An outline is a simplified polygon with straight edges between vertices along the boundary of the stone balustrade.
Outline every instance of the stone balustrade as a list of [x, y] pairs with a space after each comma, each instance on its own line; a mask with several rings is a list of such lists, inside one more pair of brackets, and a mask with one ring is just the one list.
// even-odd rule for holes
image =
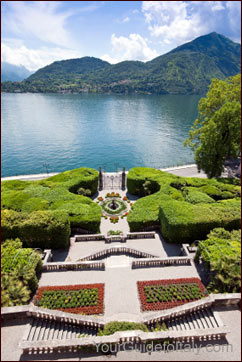
[[106, 243], [117, 242], [126, 242], [127, 239], [125, 235], [110, 235], [106, 237], [105, 240]]
[[75, 235], [74, 240], [75, 242], [79, 242], [94, 241], [105, 240], [105, 235], [101, 234], [87, 234], [85, 235]]
[[155, 234], [157, 233], [153, 232], [131, 232], [133, 233], [129, 232], [131, 233], [127, 233], [127, 239], [142, 239], [151, 238], [155, 238]]
[[182, 265], [191, 265], [191, 257], [190, 257], [184, 256], [186, 257], [171, 257], [155, 259], [148, 259], [136, 260], [132, 261], [132, 268], [138, 268], [157, 267], [167, 266]]
[[155, 332], [143, 332], [139, 330], [121, 332], [117, 332], [109, 336], [96, 336], [62, 340], [32, 341], [23, 340], [19, 345], [23, 352], [28, 353], [33, 351], [36, 353], [46, 351], [50, 352], [58, 349], [59, 351], [68, 349], [69, 352], [76, 352], [80, 346], [93, 346], [95, 351], [95, 346], [103, 344], [109, 345], [127, 343], [150, 343], [150, 341], [158, 341], [161, 343], [169, 340], [169, 343], [175, 343], [177, 340], [181, 343], [191, 343], [196, 340], [201, 341], [210, 341], [219, 340], [226, 337], [228, 332], [227, 328], [223, 326], [224, 327], [213, 328], [209, 328], [206, 330], [167, 331]]
[[91, 328], [96, 329], [105, 327], [104, 326], [104, 320], [98, 316], [99, 317], [92, 316], [88, 316], [80, 315], [72, 313], [68, 313], [56, 310], [51, 310], [43, 308], [38, 307], [31, 303], [28, 310], [27, 315], [30, 316], [37, 318], [48, 320], [53, 320], [72, 324], [81, 325]]
[[131, 248], [125, 246], [123, 247], [117, 246], [119, 247], [114, 247], [108, 248], [92, 254], [84, 257], [79, 260], [82, 261], [95, 260], [100, 258], [109, 256], [114, 255], [124, 254], [128, 254], [134, 257], [143, 258], [156, 258], [157, 256], [141, 251]]
[[46, 249], [44, 250], [45, 256], [43, 262], [43, 264], [50, 262], [51, 262], [52, 258], [52, 256], [51, 249]]
[[105, 263], [103, 262], [90, 262], [86, 261], [84, 262], [59, 262], [43, 263], [42, 268], [43, 271], [47, 271], [66, 270], [105, 270]]

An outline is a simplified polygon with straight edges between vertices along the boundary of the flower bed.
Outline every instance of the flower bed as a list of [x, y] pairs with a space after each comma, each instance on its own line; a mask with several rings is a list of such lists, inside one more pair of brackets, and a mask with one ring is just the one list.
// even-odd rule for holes
[[111, 192], [112, 193], [107, 193], [105, 197], [106, 198], [114, 197], [121, 198], [121, 195], [119, 193]]
[[160, 310], [167, 309], [171, 308], [190, 302], [203, 298], [207, 293], [200, 279], [196, 278], [184, 278], [182, 279], [156, 280], [152, 281], [138, 281], [137, 283], [140, 301], [141, 301], [141, 311]]
[[104, 310], [104, 284], [86, 284], [84, 285], [53, 286], [41, 287], [39, 288], [33, 300], [34, 304], [40, 307], [51, 309], [59, 310], [70, 313], [79, 314], [84, 314], [88, 315], [93, 314], [103, 314]]
[[114, 224], [117, 223], [118, 223], [119, 219], [119, 217], [117, 216], [113, 216], [111, 217], [110, 218], [110, 222]]

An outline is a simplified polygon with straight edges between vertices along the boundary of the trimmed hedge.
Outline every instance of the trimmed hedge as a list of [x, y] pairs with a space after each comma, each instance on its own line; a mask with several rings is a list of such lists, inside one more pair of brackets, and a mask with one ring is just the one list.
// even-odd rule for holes
[[214, 199], [205, 193], [198, 191], [197, 188], [191, 187], [184, 187], [183, 192], [184, 197], [184, 201], [194, 204], [205, 203], [214, 203], [215, 201]]
[[160, 186], [159, 191], [149, 196], [144, 197], [138, 200], [134, 205], [127, 218], [131, 231], [141, 231], [148, 227], [155, 225], [160, 224], [162, 234], [168, 241], [178, 243], [191, 242], [197, 239], [201, 239], [205, 238], [209, 231], [216, 227], [223, 227], [229, 230], [241, 228], [241, 207], [239, 195], [240, 191], [238, 185], [234, 185], [220, 179], [220, 181], [204, 179], [180, 177], [160, 171], [148, 168], [134, 168], [129, 171], [127, 179], [128, 191], [137, 195], [142, 195], [142, 186], [146, 179], [152, 178], [153, 182]]
[[36, 211], [30, 214], [19, 212], [12, 210], [2, 210], [2, 238], [3, 240], [11, 238], [12, 239], [19, 237], [23, 242], [24, 247], [38, 248], [64, 248], [69, 245], [70, 227], [70, 222], [66, 213], [62, 211]]
[[[79, 227], [94, 232], [99, 232], [101, 217], [101, 210], [100, 206], [93, 202], [90, 198], [75, 194], [80, 187], [91, 190], [92, 195], [97, 192], [98, 180], [98, 171], [86, 168], [74, 169], [76, 170], [67, 171], [40, 181], [21, 181], [15, 180], [2, 182], [2, 209], [12, 210], [24, 214], [14, 218], [14, 222], [11, 226], [3, 215], [3, 233], [2, 238], [22, 237], [24, 235], [23, 242], [27, 245], [38, 247], [63, 247], [67, 244], [66, 239], [70, 232], [70, 227]], [[40, 226], [38, 229], [39, 238], [35, 236], [32, 243], [33, 230], [37, 231], [36, 226], [38, 222]], [[20, 229], [21, 222], [17, 221], [22, 218], [24, 219], [25, 233], [23, 230], [23, 225]], [[64, 233], [57, 238], [58, 232]], [[47, 227], [48, 223], [47, 218], [51, 226]], [[46, 232], [47, 234], [46, 238], [43, 237]], [[51, 234], [54, 238], [51, 242]], [[46, 239], [46, 244], [43, 243]]]
[[98, 171], [88, 168], [81, 168], [79, 169], [75, 169], [67, 171], [64, 172], [51, 177], [47, 179], [49, 184], [50, 183], [59, 183], [64, 184], [66, 188], [67, 187], [70, 192], [76, 193], [79, 188], [90, 189], [93, 196], [97, 192], [98, 184]]

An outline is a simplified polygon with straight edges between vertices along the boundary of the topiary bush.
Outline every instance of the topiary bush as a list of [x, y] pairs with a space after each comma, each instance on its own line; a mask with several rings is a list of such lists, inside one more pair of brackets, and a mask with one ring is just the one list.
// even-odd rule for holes
[[[21, 237], [23, 234], [23, 226], [20, 227], [23, 218], [26, 232], [24, 234], [26, 245], [32, 245], [31, 239], [33, 238], [33, 243], [42, 247], [46, 239], [46, 249], [50, 244], [53, 247], [63, 247], [67, 245], [66, 236], [70, 234], [69, 227], [66, 225], [67, 219], [71, 227], [79, 227], [94, 232], [99, 232], [101, 217], [101, 208], [97, 205], [88, 197], [78, 195], [77, 192], [80, 188], [85, 191], [85, 196], [97, 193], [98, 177], [98, 171], [86, 168], [74, 169], [76, 170], [67, 171], [43, 180], [37, 181], [6, 181], [2, 182], [2, 196], [1, 201], [2, 209], [21, 213], [17, 216], [14, 212], [3, 214], [3, 239], [11, 237]], [[37, 243], [37, 236], [33, 237], [33, 232], [38, 227], [34, 226], [38, 214], [40, 225], [43, 226], [44, 233], [39, 229], [38, 233], [41, 234]], [[58, 242], [55, 235], [59, 229], [63, 234]], [[48, 228], [44, 221], [47, 218], [51, 220]], [[14, 220], [13, 224], [7, 221], [6, 215]], [[62, 217], [58, 216], [57, 211], [62, 212]], [[45, 232], [48, 238], [42, 238]], [[50, 239], [53, 234], [53, 243]], [[62, 220], [62, 226], [60, 226], [60, 220]], [[11, 234], [7, 235], [6, 230]], [[31, 235], [27, 236], [28, 231]], [[48, 211], [48, 214], [43, 213]], [[22, 234], [19, 234], [20, 230]]]
[[199, 192], [196, 188], [192, 187], [184, 187], [183, 189], [184, 201], [194, 204], [205, 203], [209, 204], [210, 203], [214, 203], [215, 201], [214, 199], [205, 193], [201, 192]]
[[127, 218], [131, 231], [142, 231], [148, 227], [160, 225], [162, 234], [168, 241], [178, 243], [191, 242], [197, 239], [205, 238], [209, 231], [216, 227], [224, 227], [229, 230], [233, 229], [237, 229], [241, 227], [241, 220], [240, 213], [241, 207], [238, 186], [222, 180], [213, 180], [176, 176], [160, 171], [148, 168], [134, 168], [129, 171], [127, 179], [128, 192], [138, 195], [143, 195], [142, 185], [144, 185], [145, 180], [152, 180], [154, 184], [159, 185], [159, 190], [153, 194], [139, 199], [134, 205]]

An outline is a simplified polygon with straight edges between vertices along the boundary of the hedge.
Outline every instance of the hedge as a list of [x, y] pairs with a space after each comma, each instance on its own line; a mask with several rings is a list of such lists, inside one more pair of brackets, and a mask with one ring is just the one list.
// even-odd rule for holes
[[[39, 211], [48, 211], [48, 214], [39, 214], [39, 222], [45, 224], [45, 219], [46, 215], [52, 220], [53, 227], [53, 221], [56, 217], [54, 211], [61, 211], [65, 213], [65, 217], [61, 219], [63, 222], [62, 228], [64, 232], [63, 240], [57, 244], [66, 245], [65, 239], [67, 234], [66, 230], [66, 214], [68, 217], [71, 227], [79, 227], [94, 232], [99, 232], [101, 217], [101, 210], [100, 206], [93, 202], [90, 198], [75, 194], [80, 187], [90, 191], [92, 195], [97, 192], [98, 180], [98, 173], [96, 170], [85, 168], [78, 169], [67, 171], [40, 181], [21, 181], [15, 180], [2, 182], [2, 196], [1, 201], [2, 209], [6, 209], [29, 214], [29, 216], [24, 216], [26, 232], [25, 235], [26, 239], [26, 243], [30, 243], [32, 236], [26, 237], [27, 229], [32, 235], [32, 223], [37, 214], [30, 215]], [[20, 229], [15, 224], [8, 228], [8, 232], [11, 230], [11, 235], [7, 235], [4, 230], [2, 238], [17, 237], [22, 237], [18, 233]], [[55, 235], [53, 242], [46, 238], [46, 247], [51, 244], [55, 245]], [[32, 220], [27, 228], [27, 219]], [[58, 228], [60, 228], [59, 222], [59, 218], [57, 217]], [[41, 236], [38, 243], [42, 245]], [[52, 233], [49, 229], [48, 234]], [[23, 226], [20, 231], [23, 232]], [[53, 213], [51, 217], [50, 211]], [[57, 231], [57, 225], [55, 227]]]
[[75, 169], [67, 171], [64, 172], [48, 178], [48, 183], [59, 183], [63, 184], [67, 187], [70, 192], [76, 193], [78, 189], [82, 187], [82, 188], [91, 190], [92, 195], [93, 195], [97, 192], [98, 182], [98, 171], [97, 171], [93, 169], [85, 168], [81, 168], [79, 169]]
[[214, 203], [215, 201], [214, 199], [205, 193], [203, 192], [198, 191], [198, 189], [193, 187], [184, 187], [183, 191], [184, 199], [185, 201], [193, 204], [204, 203]]
[[152, 195], [147, 196], [140, 199], [135, 203], [127, 218], [131, 231], [143, 231], [147, 226], [160, 225], [163, 236], [170, 242], [183, 243], [205, 238], [209, 231], [216, 227], [223, 227], [229, 230], [241, 228], [241, 219], [240, 212], [241, 208], [239, 195], [240, 195], [239, 186], [222, 179], [214, 180], [184, 177], [180, 177], [150, 168], [134, 168], [129, 171], [127, 179], [128, 192], [138, 195], [143, 195], [142, 187], [145, 181], [151, 179], [155, 185], [159, 185], [159, 191], [155, 191]]
[[66, 213], [62, 211], [36, 211], [29, 214], [12, 210], [2, 210], [2, 239], [14, 239], [18, 237], [23, 241], [24, 247], [39, 248], [54, 248], [52, 249], [60, 248], [64, 248], [69, 245], [70, 227], [70, 222]]
[[195, 205], [184, 202], [179, 202], [174, 200], [166, 203], [161, 207], [159, 216], [161, 227], [161, 231], [164, 237], [169, 241], [177, 243], [191, 242], [198, 239], [200, 240], [205, 238], [209, 231], [217, 227], [223, 227], [229, 230], [240, 228], [241, 219], [240, 210], [232, 207], [220, 207], [220, 205], [212, 204], [199, 204]]

